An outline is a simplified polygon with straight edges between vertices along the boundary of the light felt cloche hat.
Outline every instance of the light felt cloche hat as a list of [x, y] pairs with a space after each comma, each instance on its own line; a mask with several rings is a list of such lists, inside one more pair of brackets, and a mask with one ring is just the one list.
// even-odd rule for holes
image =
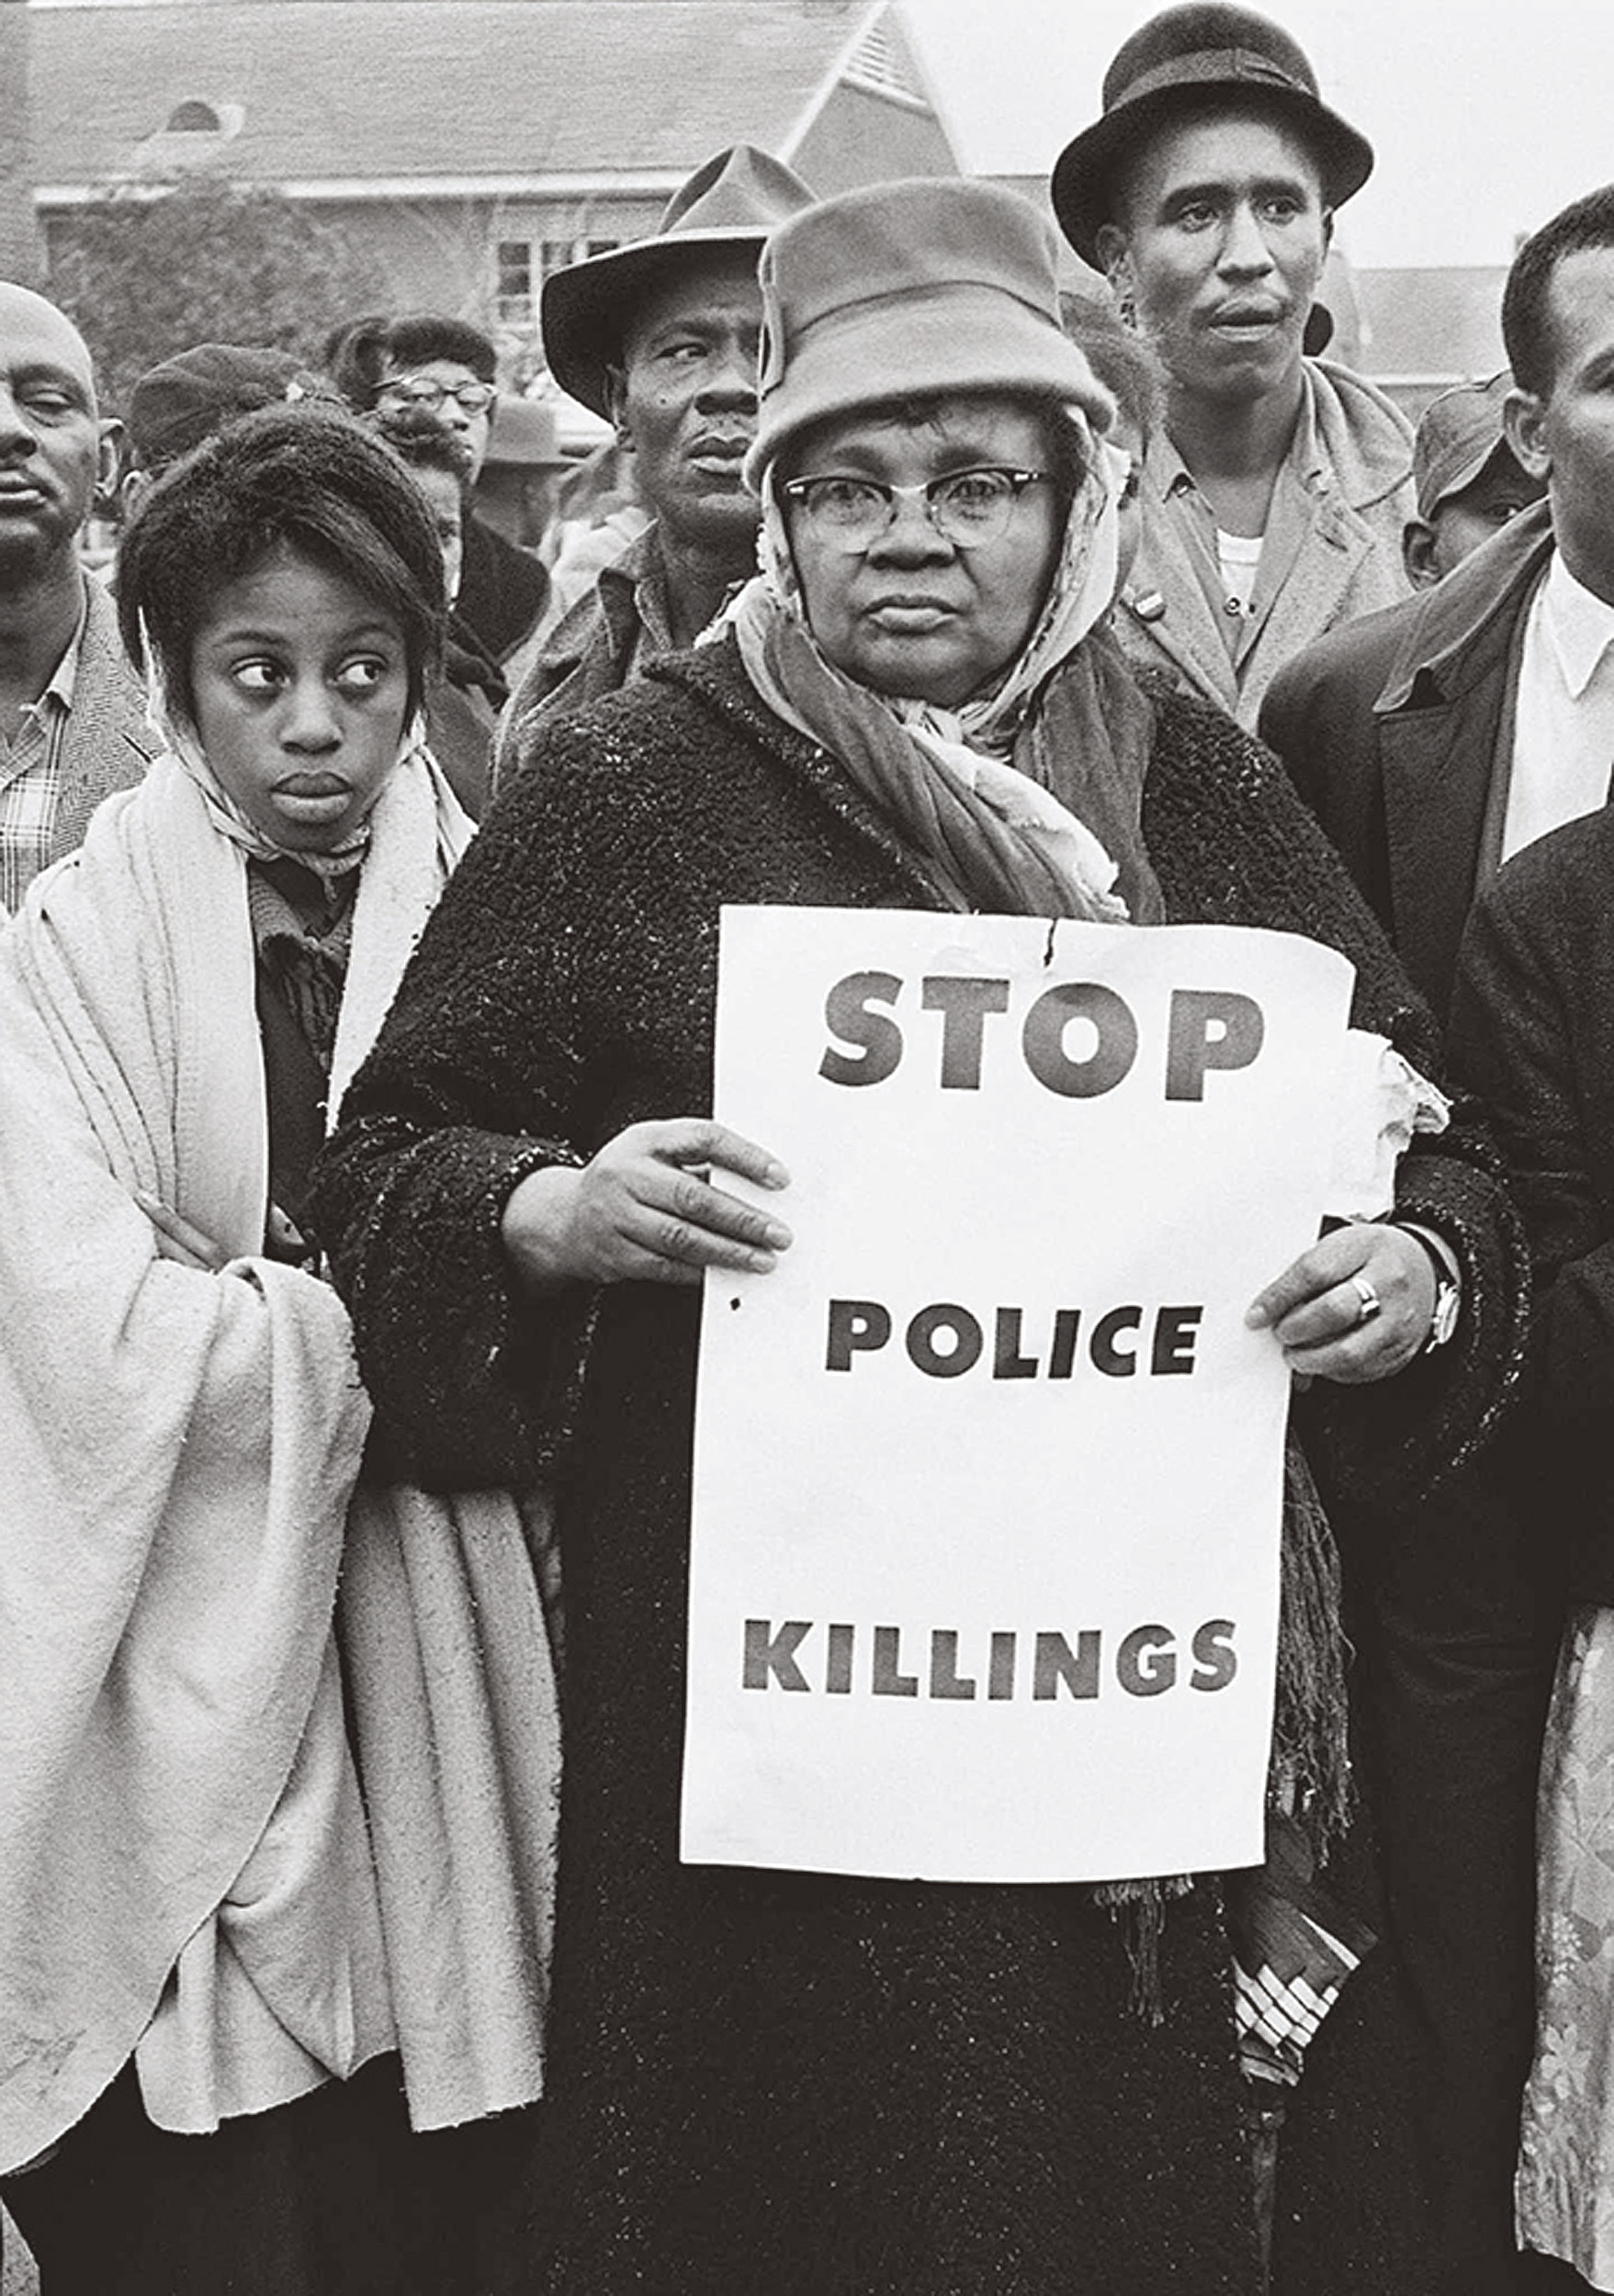
[[883, 183], [825, 200], [785, 221], [769, 237], [760, 264], [763, 313], [758, 435], [746, 459], [746, 478], [753, 488], [789, 439], [805, 428], [872, 404], [909, 398], [978, 391], [1050, 394], [1082, 410], [1097, 432], [1109, 428], [1114, 404], [1060, 324], [1056, 235], [1049, 219], [1012, 191], [978, 180], [942, 178]]

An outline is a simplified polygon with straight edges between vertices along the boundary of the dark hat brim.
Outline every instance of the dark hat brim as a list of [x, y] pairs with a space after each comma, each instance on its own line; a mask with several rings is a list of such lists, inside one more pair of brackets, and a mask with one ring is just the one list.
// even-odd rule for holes
[[1182, 112], [1201, 107], [1208, 97], [1223, 96], [1229, 109], [1268, 110], [1303, 141], [1316, 160], [1325, 205], [1331, 210], [1342, 205], [1365, 185], [1375, 164], [1372, 146], [1359, 131], [1304, 90], [1219, 74], [1200, 79], [1185, 74], [1167, 84], [1123, 100], [1068, 143], [1055, 164], [1050, 185], [1053, 208], [1067, 239], [1086, 263], [1101, 271], [1097, 238], [1103, 225], [1113, 220], [1113, 183], [1122, 163], [1134, 159], [1146, 139]]
[[559, 387], [593, 411], [611, 420], [609, 369], [620, 366], [625, 321], [631, 309], [661, 280], [696, 263], [704, 255], [759, 253], [768, 233], [764, 228], [739, 226], [672, 233], [631, 244], [557, 271], [545, 280], [540, 298], [540, 323], [547, 366]]

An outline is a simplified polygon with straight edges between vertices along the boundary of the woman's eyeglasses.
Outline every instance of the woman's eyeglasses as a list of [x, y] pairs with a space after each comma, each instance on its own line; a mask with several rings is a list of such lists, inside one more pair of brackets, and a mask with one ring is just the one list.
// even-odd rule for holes
[[950, 474], [922, 484], [897, 486], [863, 477], [808, 476], [785, 482], [781, 490], [785, 501], [824, 545], [854, 553], [869, 546], [894, 524], [899, 501], [920, 502], [931, 525], [945, 540], [963, 549], [993, 543], [1006, 532], [1015, 507], [1028, 487], [1049, 480], [1051, 473], [1029, 469], [982, 467]]
[[474, 415], [487, 410], [496, 395], [494, 386], [474, 379], [449, 385], [422, 374], [389, 378], [379, 385], [377, 395], [378, 404], [417, 405], [433, 411], [440, 410], [446, 399], [452, 398], [467, 414]]

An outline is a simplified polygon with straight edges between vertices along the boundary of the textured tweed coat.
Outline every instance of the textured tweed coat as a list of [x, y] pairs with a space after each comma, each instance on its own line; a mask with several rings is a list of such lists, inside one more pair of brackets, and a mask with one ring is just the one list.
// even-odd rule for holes
[[124, 652], [119, 633], [115, 604], [101, 583], [85, 575], [87, 613], [81, 641], [73, 703], [63, 737], [61, 795], [52, 837], [50, 860], [56, 861], [81, 845], [95, 810], [107, 794], [138, 782], [163, 745], [146, 722], [144, 692]]
[[[547, 2125], [503, 2287], [575, 2296], [1112, 2296], [1126, 2288], [1251, 2296], [1262, 2288], [1219, 1886], [1208, 1877], [1168, 1914], [1161, 1964], [1167, 2018], [1153, 2029], [1133, 2014], [1122, 1933], [1077, 1889], [902, 1885], [680, 1866], [676, 1854], [691, 1426], [699, 1295], [645, 1284], [559, 1297], [541, 1313], [516, 1300], [501, 1264], [499, 1212], [517, 1177], [559, 1157], [579, 1161], [634, 1120], [708, 1110], [718, 909], [722, 901], [913, 907], [933, 903], [900, 840], [825, 754], [763, 709], [727, 646], [664, 658], [643, 681], [573, 720], [542, 726], [424, 939], [325, 1168], [314, 1216], [352, 1306], [366, 1380], [391, 1435], [427, 1480], [502, 1480], [544, 1463], [556, 1477], [568, 1615], [567, 1758]], [[1358, 1013], [1432, 1066], [1428, 1025], [1370, 917], [1277, 768], [1218, 713], [1163, 696], [1144, 826], [1173, 918], [1286, 926], [1336, 941], [1359, 965]], [[1285, 2296], [1412, 2296], [1427, 2287], [1416, 2179], [1402, 2110], [1394, 1964], [1381, 1953], [1317, 2042], [1286, 2142], [1276, 2246]], [[1522, 1270], [1486, 1153], [1460, 1127], [1450, 1153], [1409, 1158], [1403, 1193], [1462, 1254], [1470, 1302], [1461, 1345], [1371, 1393], [1340, 1391], [1313, 1419], [1324, 1481], [1408, 1490], [1484, 1435], [1517, 1345]]]

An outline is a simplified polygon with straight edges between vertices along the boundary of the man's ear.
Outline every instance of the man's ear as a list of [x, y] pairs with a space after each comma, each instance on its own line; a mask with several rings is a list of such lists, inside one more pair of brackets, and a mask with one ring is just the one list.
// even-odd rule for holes
[[1439, 578], [1434, 560], [1436, 535], [1433, 526], [1424, 520], [1416, 518], [1405, 523], [1403, 535], [1404, 567], [1410, 583], [1415, 590], [1432, 586]]
[[98, 513], [110, 513], [115, 508], [128, 457], [127, 433], [124, 423], [114, 416], [100, 421], [94, 507]]
[[1117, 314], [1126, 325], [1136, 325], [1136, 294], [1126, 234], [1119, 225], [1107, 223], [1100, 227], [1095, 244]]
[[605, 368], [607, 400], [610, 418], [615, 433], [618, 446], [625, 452], [633, 452], [635, 444], [626, 413], [626, 378], [624, 369], [612, 366]]
[[1507, 445], [1528, 476], [1545, 482], [1551, 476], [1552, 460], [1543, 432], [1548, 401], [1535, 394], [1516, 387], [1508, 391], [1504, 403], [1503, 427]]
[[120, 514], [123, 519], [130, 517], [154, 483], [152, 474], [136, 467], [125, 471], [118, 489], [118, 499]]
[[1116, 275], [1125, 264], [1128, 247], [1127, 237], [1120, 226], [1112, 222], [1107, 222], [1100, 227], [1095, 242], [1100, 266], [1113, 287], [1116, 284]]

